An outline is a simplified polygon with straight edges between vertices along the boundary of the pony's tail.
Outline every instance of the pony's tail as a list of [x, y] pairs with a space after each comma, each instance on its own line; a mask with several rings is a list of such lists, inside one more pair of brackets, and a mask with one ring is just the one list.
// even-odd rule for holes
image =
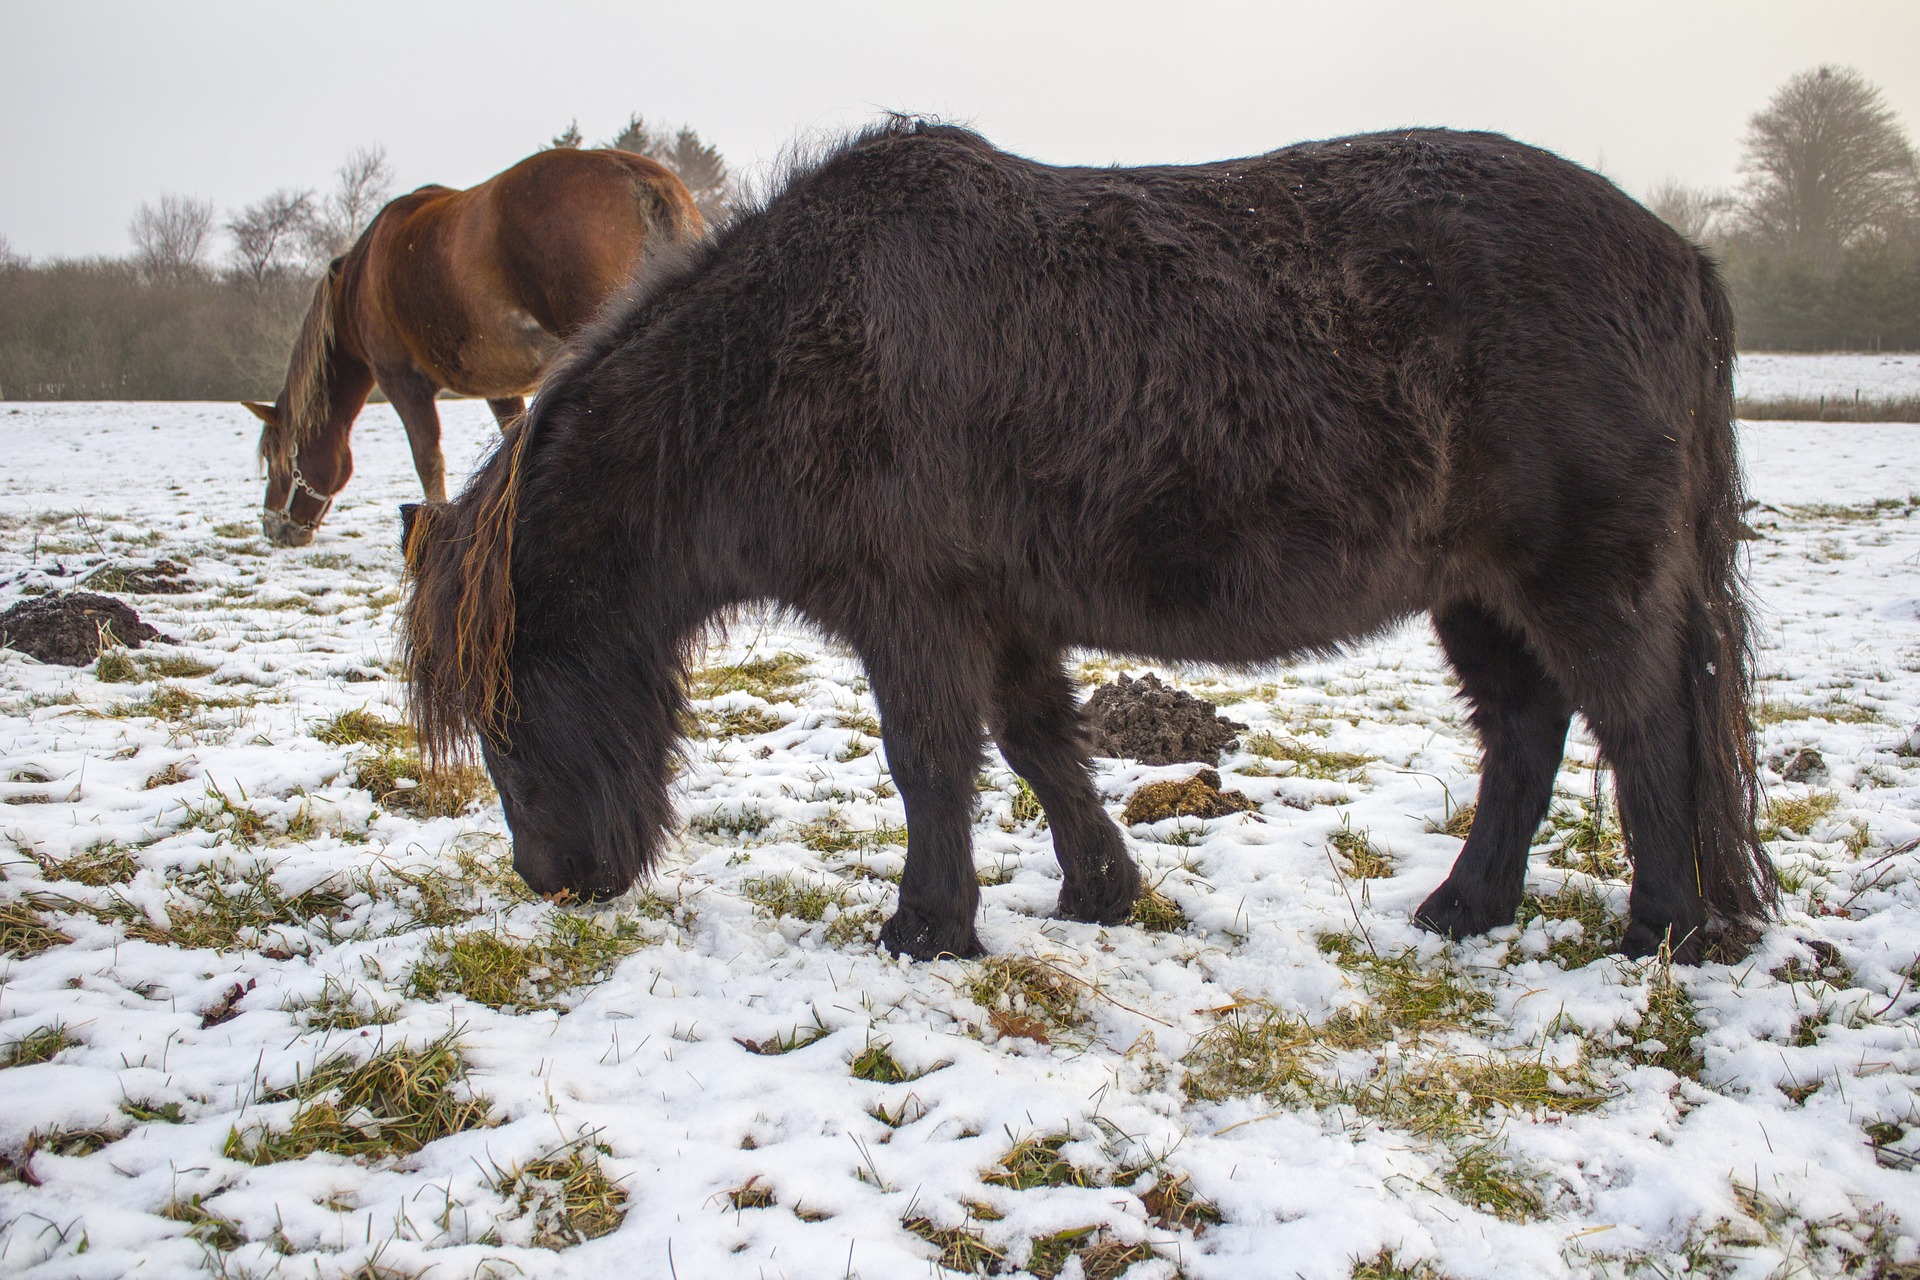
[[1701, 895], [1720, 926], [1753, 926], [1771, 914], [1778, 903], [1778, 879], [1754, 829], [1761, 795], [1750, 704], [1754, 656], [1751, 622], [1738, 561], [1743, 496], [1734, 433], [1732, 373], [1735, 347], [1732, 310], [1713, 264], [1701, 254], [1702, 299], [1715, 352], [1715, 370], [1695, 411], [1694, 525], [1699, 580], [1687, 624], [1687, 656], [1693, 724], [1691, 759], [1696, 867]]

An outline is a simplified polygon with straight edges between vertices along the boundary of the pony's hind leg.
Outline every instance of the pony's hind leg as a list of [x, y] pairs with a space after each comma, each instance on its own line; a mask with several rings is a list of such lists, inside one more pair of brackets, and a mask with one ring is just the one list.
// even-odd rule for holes
[[1471, 830], [1450, 874], [1416, 912], [1415, 921], [1427, 929], [1458, 939], [1512, 922], [1522, 899], [1529, 842], [1548, 808], [1571, 716], [1569, 699], [1518, 634], [1477, 605], [1459, 603], [1436, 614], [1434, 627], [1457, 674], [1483, 747], [1480, 785]]
[[441, 443], [441, 425], [435, 402], [437, 388], [428, 378], [413, 369], [380, 374], [379, 382], [405, 426], [416, 468], [427, 501], [442, 502], [446, 501], [445, 466]]
[[927, 960], [943, 954], [971, 957], [983, 954], [974, 928], [980, 890], [972, 859], [971, 816], [975, 780], [980, 766], [987, 678], [966, 653], [956, 653], [936, 641], [916, 646], [903, 638], [911, 629], [903, 628], [887, 642], [887, 654], [863, 653], [873, 692], [880, 709], [887, 766], [907, 812], [908, 846], [896, 913], [881, 929], [880, 943], [893, 953]]
[[1692, 963], [1702, 955], [1706, 914], [1694, 858], [1692, 821], [1695, 799], [1689, 773], [1692, 726], [1689, 703], [1680, 694], [1676, 661], [1673, 691], [1645, 708], [1585, 713], [1603, 755], [1613, 767], [1621, 822], [1632, 867], [1628, 928], [1620, 949], [1630, 957], [1650, 956], [1667, 947], [1674, 959]]
[[1070, 681], [1056, 654], [1017, 647], [1003, 656], [996, 687], [992, 732], [1009, 766], [1028, 782], [1046, 812], [1063, 878], [1057, 909], [1062, 918], [1109, 925], [1127, 919], [1140, 892], [1141, 877], [1114, 822], [1102, 806], [1089, 776], [1079, 707]]

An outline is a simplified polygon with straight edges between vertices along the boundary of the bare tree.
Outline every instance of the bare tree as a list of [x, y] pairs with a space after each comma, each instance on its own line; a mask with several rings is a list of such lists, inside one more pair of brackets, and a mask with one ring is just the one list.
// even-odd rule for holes
[[259, 289], [273, 276], [301, 265], [313, 240], [313, 225], [316, 218], [313, 192], [281, 189], [231, 216], [225, 226], [234, 241], [233, 262], [237, 274]]
[[566, 130], [551, 139], [547, 149], [579, 148], [584, 140], [576, 119], [569, 124]]
[[1691, 186], [1670, 178], [1651, 189], [1644, 202], [1649, 209], [1674, 229], [1696, 243], [1706, 243], [1720, 232], [1734, 204], [1733, 197], [1726, 192]]
[[136, 264], [147, 279], [176, 279], [199, 270], [213, 224], [213, 207], [210, 201], [168, 194], [161, 196], [158, 207], [143, 203], [129, 225], [129, 233], [134, 243]]
[[725, 161], [718, 149], [705, 141], [691, 128], [683, 125], [673, 132], [649, 126], [640, 114], [635, 113], [609, 146], [649, 157], [659, 162], [675, 174], [688, 189], [704, 217], [713, 222], [724, 214], [734, 193], [732, 179]]
[[386, 202], [392, 186], [393, 173], [382, 147], [374, 146], [355, 150], [336, 171], [334, 188], [317, 206], [308, 227], [309, 243], [305, 246], [307, 255], [316, 267], [350, 247], [359, 237]]
[[0, 271], [26, 267], [28, 263], [27, 257], [18, 254], [13, 250], [9, 240], [4, 234], [0, 234]]
[[1915, 215], [1916, 199], [1915, 155], [1902, 127], [1876, 87], [1850, 68], [1823, 66], [1793, 76], [1749, 122], [1742, 168], [1749, 174], [1743, 198], [1743, 221], [1757, 236], [1829, 268], [1837, 264], [1841, 250], [1869, 233], [1890, 231]]

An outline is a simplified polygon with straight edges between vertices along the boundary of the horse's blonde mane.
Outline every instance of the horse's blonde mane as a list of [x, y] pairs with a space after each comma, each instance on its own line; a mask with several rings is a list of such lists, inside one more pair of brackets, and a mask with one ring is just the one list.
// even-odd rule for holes
[[337, 270], [329, 269], [317, 284], [312, 301], [293, 346], [288, 365], [284, 414], [279, 421], [263, 429], [259, 449], [263, 461], [282, 469], [289, 465], [298, 446], [321, 430], [331, 413], [330, 381], [326, 372], [335, 339], [333, 293]]

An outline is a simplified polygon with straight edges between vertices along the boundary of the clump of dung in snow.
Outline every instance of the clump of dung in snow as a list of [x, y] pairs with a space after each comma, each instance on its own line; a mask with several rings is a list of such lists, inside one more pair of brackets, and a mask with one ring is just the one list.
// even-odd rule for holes
[[1152, 766], [1189, 762], [1215, 764], [1222, 752], [1237, 747], [1236, 732], [1248, 726], [1219, 716], [1214, 706], [1181, 690], [1167, 687], [1152, 673], [1136, 681], [1122, 675], [1114, 683], [1097, 687], [1084, 706], [1094, 755], [1133, 759]]
[[1257, 803], [1241, 792], [1221, 790], [1221, 776], [1213, 769], [1205, 768], [1185, 780], [1153, 782], [1143, 785], [1129, 797], [1121, 819], [1127, 826], [1155, 822], [1174, 817], [1217, 818], [1257, 809]]
[[92, 663], [104, 649], [117, 645], [136, 649], [151, 641], [165, 639], [156, 629], [141, 621], [134, 608], [113, 597], [77, 591], [29, 598], [0, 614], [0, 643], [44, 662], [77, 667]]

